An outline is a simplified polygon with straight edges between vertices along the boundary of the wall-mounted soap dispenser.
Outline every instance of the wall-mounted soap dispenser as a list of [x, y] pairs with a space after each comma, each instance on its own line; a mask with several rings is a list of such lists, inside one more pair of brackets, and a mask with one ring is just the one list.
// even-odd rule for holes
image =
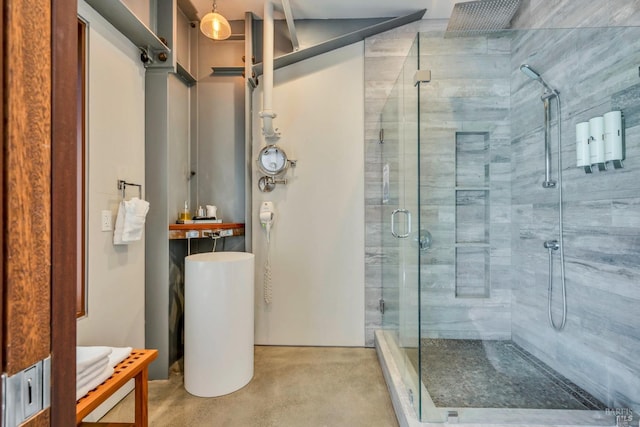
[[585, 173], [592, 173], [592, 166], [597, 166], [599, 171], [603, 171], [607, 170], [607, 163], [613, 164], [614, 169], [622, 169], [625, 152], [624, 116], [622, 112], [615, 110], [607, 113], [602, 116], [592, 118], [587, 122], [581, 122], [576, 124], [576, 166], [584, 168]]
[[590, 163], [593, 165], [597, 165], [598, 170], [602, 171], [606, 170], [605, 159], [604, 134], [604, 118], [600, 116], [601, 117], [595, 117], [589, 120], [589, 129], [590, 137], [589, 141], [590, 159]]
[[576, 125], [576, 166], [584, 168], [585, 173], [592, 173], [590, 158], [589, 141], [590, 137], [589, 122], [581, 122]]
[[624, 158], [623, 135], [623, 116], [621, 111], [612, 111], [604, 114], [604, 135], [605, 157], [605, 161], [612, 162], [615, 169], [619, 169], [623, 167], [622, 162]]

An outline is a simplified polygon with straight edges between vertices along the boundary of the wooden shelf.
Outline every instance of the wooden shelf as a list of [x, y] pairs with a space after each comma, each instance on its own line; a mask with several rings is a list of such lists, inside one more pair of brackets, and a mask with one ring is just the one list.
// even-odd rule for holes
[[197, 233], [197, 236], [189, 238], [209, 238], [205, 233], [223, 230], [232, 230], [232, 236], [224, 236], [227, 237], [243, 236], [245, 231], [245, 223], [240, 223], [196, 223], [192, 224], [169, 224], [169, 239], [187, 239], [187, 232]]

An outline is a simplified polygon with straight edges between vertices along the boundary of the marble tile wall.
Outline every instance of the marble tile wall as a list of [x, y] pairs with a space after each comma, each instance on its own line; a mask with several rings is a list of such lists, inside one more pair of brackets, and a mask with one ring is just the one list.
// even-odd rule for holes
[[[513, 278], [512, 327], [513, 340], [612, 408], [631, 408], [637, 413], [640, 409], [640, 317], [637, 312], [640, 301], [640, 202], [640, 119], [640, 83], [637, 52], [640, 48], [640, 27], [624, 28], [585, 28], [570, 30], [539, 30], [519, 33], [513, 40], [511, 64], [512, 136], [511, 205]], [[555, 332], [547, 323], [548, 253], [542, 246], [543, 241], [558, 236], [557, 190], [546, 190], [541, 187], [544, 171], [541, 88], [518, 71], [521, 63], [528, 63], [543, 75], [546, 80], [560, 91], [562, 103], [565, 259], [568, 315], [565, 330]], [[622, 110], [626, 117], [626, 152], [625, 169], [588, 174], [575, 167], [575, 127], [577, 123], [616, 109]], [[554, 262], [554, 315], [558, 322], [561, 314], [559, 264], [557, 258]], [[585, 9], [582, 21], [574, 14], [571, 22], [587, 22], [593, 18]]]
[[512, 21], [512, 28], [521, 29], [562, 28], [620, 26], [640, 26], [640, 0], [604, 0], [600, 1], [580, 0], [522, 0], [520, 8]]
[[509, 210], [511, 194], [507, 173], [510, 169], [510, 133], [509, 112], [510, 38], [497, 36], [460, 38], [444, 38], [444, 31], [426, 28], [420, 33], [421, 68], [432, 69], [432, 81], [421, 89], [421, 226], [430, 230], [433, 236], [433, 248], [422, 254], [422, 337], [437, 338], [510, 339], [510, 264], [510, 215], [504, 213]]

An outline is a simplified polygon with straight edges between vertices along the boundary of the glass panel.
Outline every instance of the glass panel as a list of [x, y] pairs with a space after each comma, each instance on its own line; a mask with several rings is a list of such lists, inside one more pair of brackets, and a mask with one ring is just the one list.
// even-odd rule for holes
[[[422, 421], [445, 423], [449, 409], [458, 411], [460, 423], [531, 423], [549, 420], [550, 424], [605, 425], [612, 422], [612, 415], [632, 416], [635, 424], [640, 407], [640, 359], [640, 318], [637, 314], [640, 274], [640, 222], [638, 218], [640, 169], [628, 166], [640, 160], [640, 89], [637, 53], [640, 49], [640, 27], [523, 30], [449, 39], [437, 22], [420, 36], [420, 68], [432, 70], [432, 83], [420, 84], [420, 235], [430, 234], [432, 246], [420, 253], [421, 298], [413, 301], [420, 306], [420, 375], [427, 392], [422, 393]], [[610, 161], [607, 169], [589, 174], [576, 165], [576, 125], [618, 109], [624, 114], [623, 134], [626, 138], [624, 168]], [[544, 247], [544, 241], [563, 240], [567, 309], [566, 326], [559, 332], [549, 324], [549, 263], [552, 267], [552, 314], [557, 326], [563, 317], [561, 253]], [[543, 101], [544, 89], [550, 97], [551, 178], [558, 181], [559, 188], [542, 188], [545, 172], [545, 134]], [[545, 84], [520, 72], [521, 64], [528, 64], [545, 79]], [[557, 115], [561, 112], [561, 135], [559, 148]], [[562, 157], [562, 177], [558, 173], [558, 152]], [[400, 311], [411, 304], [401, 300]], [[549, 88], [556, 88], [560, 94], [554, 97]]]
[[408, 55], [402, 71], [384, 107], [381, 119], [381, 126], [384, 131], [384, 140], [382, 152], [383, 178], [382, 232], [383, 254], [383, 297], [385, 304], [383, 323], [387, 339], [391, 344], [394, 360], [400, 371], [406, 388], [418, 418], [420, 413], [419, 347], [419, 257], [418, 246], [419, 214], [418, 179], [419, 175], [418, 116], [418, 95], [413, 83], [413, 76], [417, 68], [417, 39]]

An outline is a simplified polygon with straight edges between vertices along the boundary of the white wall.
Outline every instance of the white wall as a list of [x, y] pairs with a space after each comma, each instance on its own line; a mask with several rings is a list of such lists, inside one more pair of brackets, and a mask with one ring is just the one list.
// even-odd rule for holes
[[[278, 185], [272, 193], [262, 193], [253, 187], [253, 249], [256, 256], [256, 344], [292, 345], [362, 346], [364, 342], [364, 192], [363, 77], [364, 65], [363, 43], [358, 43], [275, 71], [274, 110], [278, 115], [275, 125], [283, 131], [279, 144], [290, 158], [298, 161], [298, 167], [288, 173], [289, 185]], [[263, 267], [266, 250], [265, 232], [259, 227], [258, 214], [260, 203], [265, 200], [274, 201], [276, 213], [271, 245], [273, 300], [269, 307], [263, 301]], [[254, 94], [254, 161], [264, 144], [257, 116], [262, 104], [262, 86]], [[254, 171], [254, 186], [260, 176]]]
[[150, 0], [121, 0], [142, 22], [148, 27], [153, 29], [153, 24], [151, 15], [152, 13]]
[[[121, 179], [144, 185], [144, 119], [145, 71], [139, 59], [139, 50], [82, 1], [79, 4], [79, 15], [88, 22], [88, 48], [87, 175], [88, 218], [87, 227], [88, 315], [77, 322], [78, 345], [100, 345], [144, 347], [144, 240], [125, 246], [116, 246], [112, 244], [113, 233], [100, 231], [101, 210], [111, 210], [115, 225], [115, 216], [121, 196], [116, 180]], [[128, 197], [138, 194], [136, 188], [127, 191]]]
[[[145, 249], [144, 240], [125, 246], [112, 245], [113, 232], [101, 232], [101, 210], [112, 211], [114, 224], [121, 193], [117, 188], [117, 179], [144, 184], [144, 123], [145, 71], [139, 59], [139, 50], [82, 0], [78, 1], [78, 14], [87, 24], [87, 69], [86, 138], [87, 148], [86, 161], [87, 214], [87, 315], [77, 321], [77, 344], [145, 348], [144, 319], [144, 271]], [[86, 418], [87, 421], [96, 421], [133, 388], [132, 380]], [[135, 187], [127, 195], [138, 195]]]

